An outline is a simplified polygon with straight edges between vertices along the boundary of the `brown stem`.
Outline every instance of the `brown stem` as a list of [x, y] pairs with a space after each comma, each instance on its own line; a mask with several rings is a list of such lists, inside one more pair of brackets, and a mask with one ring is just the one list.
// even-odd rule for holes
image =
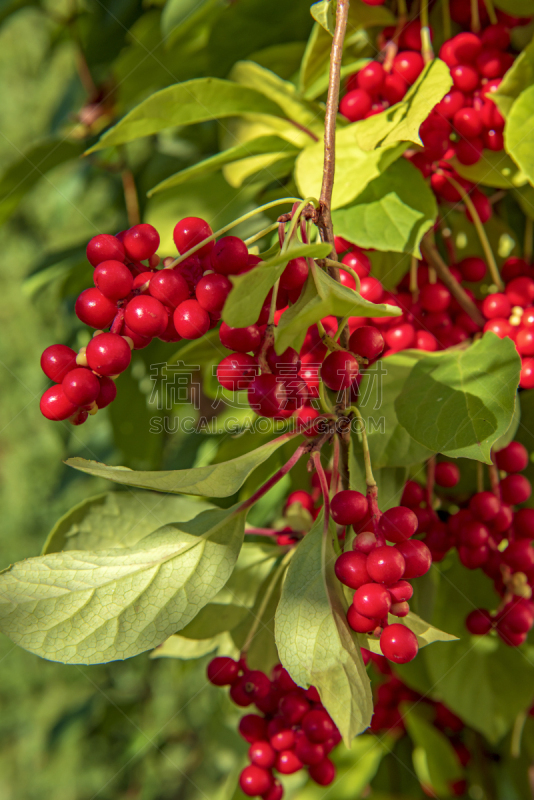
[[429, 263], [435, 270], [439, 278], [448, 289], [463, 309], [473, 320], [478, 325], [483, 328], [485, 320], [476, 305], [467, 294], [463, 288], [450, 272], [447, 266], [441, 257], [436, 247], [428, 238], [424, 237], [421, 243], [421, 250], [424, 256]]
[[287, 121], [295, 127], [305, 133], [313, 140], [318, 143], [319, 137], [314, 133], [303, 125], [292, 119], [287, 118]]
[[121, 171], [121, 177], [123, 185], [123, 190], [129, 226], [132, 226], [140, 223], [140, 211], [137, 190], [133, 174], [130, 169], [124, 167]]
[[490, 479], [491, 489], [497, 498], [501, 501], [501, 492], [499, 475], [497, 467], [493, 464], [488, 466], [488, 470]]
[[324, 532], [326, 536], [329, 527], [330, 511], [329, 487], [321, 461], [320, 452], [316, 451], [312, 455], [312, 459], [318, 476], [323, 497], [324, 511]]

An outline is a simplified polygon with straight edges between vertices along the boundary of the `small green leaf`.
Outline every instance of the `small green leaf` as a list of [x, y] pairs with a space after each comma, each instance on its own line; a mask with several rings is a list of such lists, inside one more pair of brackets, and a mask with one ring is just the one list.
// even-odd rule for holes
[[[450, 642], [457, 641], [458, 637], [440, 630], [411, 612], [406, 616], [401, 618], [388, 614], [388, 624], [394, 624], [396, 623], [404, 625], [415, 633], [417, 638], [418, 644], [420, 649], [436, 642]], [[358, 634], [358, 639], [362, 647], [368, 649], [377, 654], [382, 654], [380, 646], [379, 639], [363, 634]]]
[[114, 547], [132, 547], [159, 527], [177, 520], [187, 521], [193, 518], [202, 511], [210, 509], [210, 505], [189, 497], [163, 496], [158, 493], [131, 490], [127, 492], [108, 492], [82, 501], [60, 518], [50, 533], [42, 551], [43, 555], [64, 550], [99, 550]]
[[413, 760], [414, 768], [421, 784], [434, 790], [438, 796], [451, 796], [452, 792], [452, 784], [463, 777], [463, 769], [452, 745], [447, 737], [425, 718], [424, 709], [413, 706], [404, 709], [402, 715], [409, 735], [414, 745]]
[[95, 145], [86, 152], [90, 153], [107, 147], [121, 144], [154, 134], [169, 127], [189, 125], [214, 119], [251, 114], [284, 117], [284, 113], [278, 105], [259, 92], [226, 80], [208, 77], [195, 79], [167, 87], [153, 94], [133, 109], [113, 127], [105, 133]]
[[507, 117], [514, 102], [523, 91], [534, 83], [534, 41], [532, 41], [516, 58], [512, 66], [505, 74], [496, 92], [491, 93], [491, 98], [496, 104], [503, 116]]
[[401, 141], [422, 144], [419, 135], [419, 128], [434, 106], [439, 102], [452, 86], [452, 80], [449, 67], [437, 57], [426, 66], [416, 81], [408, 90], [403, 100], [384, 111], [367, 119], [354, 123], [350, 128], [355, 127], [355, 139], [364, 150], [373, 150], [379, 146], [384, 147]]
[[321, 514], [312, 529], [299, 544], [289, 566], [275, 620], [275, 632], [280, 660], [297, 684], [304, 687], [315, 686], [325, 707], [339, 729], [348, 747], [356, 735], [368, 727], [373, 710], [369, 679], [365, 670], [360, 650], [356, 644], [346, 620], [345, 610], [339, 585], [334, 573], [335, 556], [329, 534], [324, 538], [322, 531], [323, 524]]
[[527, 177], [530, 182], [534, 184], [534, 84], [523, 91], [515, 101], [510, 110], [504, 132], [504, 138], [505, 148], [507, 152]]
[[275, 332], [275, 346], [278, 353], [283, 352], [287, 347], [292, 346], [299, 350], [302, 345], [307, 329], [325, 316], [332, 315], [343, 317], [347, 315], [369, 317], [398, 316], [401, 310], [385, 304], [373, 304], [366, 300], [353, 290], [335, 281], [324, 271], [318, 268], [308, 278], [305, 288], [296, 304], [290, 307], [282, 316]]
[[217, 655], [227, 655], [234, 658], [239, 658], [239, 652], [233, 643], [229, 634], [225, 632], [216, 636], [206, 639], [189, 639], [184, 636], [177, 634], [172, 635], [164, 642], [153, 650], [150, 654], [150, 659], [163, 658], [174, 658], [184, 660], [189, 660], [196, 659], [217, 651]]
[[514, 412], [509, 426], [503, 435], [498, 438], [493, 445], [493, 452], [497, 452], [502, 449], [508, 446], [514, 439], [518, 430], [521, 419], [521, 407], [519, 395], [516, 395], [515, 401]]
[[501, 151], [497, 152], [484, 149], [482, 156], [476, 164], [468, 166], [461, 164], [456, 157], [451, 162], [457, 172], [463, 177], [475, 183], [496, 188], [509, 189], [521, 187], [527, 183], [527, 178], [518, 168], [511, 158]]
[[204, 7], [210, 5], [214, 5], [213, 0], [166, 0], [161, 16], [161, 31], [164, 38], [170, 37], [180, 25], [190, 22], [191, 18], [199, 13], [204, 13]]
[[530, 17], [534, 15], [534, 0], [495, 0], [496, 7], [509, 14], [518, 17]]
[[243, 327], [254, 324], [258, 319], [264, 302], [271, 288], [282, 274], [290, 260], [300, 257], [322, 259], [330, 255], [332, 247], [327, 243], [318, 243], [309, 245], [299, 245], [292, 247], [284, 253], [280, 253], [252, 270], [242, 275], [232, 276], [233, 288], [224, 306], [222, 316], [224, 322], [233, 327]]
[[125, 485], [174, 494], [191, 494], [209, 497], [229, 497], [239, 490], [252, 471], [266, 460], [294, 434], [286, 434], [244, 455], [224, 463], [183, 470], [151, 471], [136, 471], [123, 467], [110, 466], [80, 458], [67, 459], [67, 465], [86, 473]]
[[332, 36], [334, 35], [336, 21], [335, 4], [335, 0], [320, 0], [319, 2], [315, 2], [310, 8], [310, 12], [313, 18]]
[[491, 446], [509, 428], [514, 412], [516, 391], [519, 379], [520, 359], [511, 339], [499, 339], [494, 333], [486, 333], [482, 338], [464, 350], [450, 350], [425, 356], [414, 367], [407, 382], [394, 403], [399, 422], [416, 441], [432, 450], [455, 458], [465, 457], [491, 464]]
[[19, 562], [0, 573], [0, 629], [18, 645], [45, 658], [66, 663], [93, 664], [128, 658], [158, 645], [170, 635], [185, 626], [220, 590], [232, 573], [243, 539], [246, 512], [217, 510], [203, 512], [190, 522], [165, 525], [130, 548], [55, 553]]
[[336, 234], [347, 238], [356, 245], [368, 249], [390, 252], [404, 252], [420, 256], [419, 244], [424, 234], [432, 227], [437, 215], [437, 206], [434, 195], [420, 172], [405, 159], [400, 159], [389, 166], [387, 170], [369, 184], [350, 206], [336, 211], [332, 214], [332, 218]]

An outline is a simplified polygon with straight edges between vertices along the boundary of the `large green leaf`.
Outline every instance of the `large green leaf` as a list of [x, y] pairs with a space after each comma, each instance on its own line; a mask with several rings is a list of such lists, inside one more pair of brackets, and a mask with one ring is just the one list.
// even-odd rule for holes
[[372, 699], [369, 680], [364, 667], [360, 650], [355, 642], [347, 622], [342, 595], [334, 571], [335, 554], [332, 546], [330, 533], [323, 535], [323, 523], [321, 514], [312, 529], [299, 544], [288, 570], [275, 620], [275, 635], [281, 661], [297, 684], [304, 687], [316, 686], [325, 707], [338, 727], [348, 747], [356, 735], [368, 727], [372, 713]]
[[372, 250], [404, 252], [420, 257], [420, 242], [423, 236], [432, 226], [437, 215], [437, 206], [434, 195], [420, 172], [404, 158], [395, 162], [382, 174], [371, 182], [350, 206], [335, 211], [332, 216], [334, 227], [336, 234], [347, 238], [358, 246]]
[[132, 547], [90, 551], [73, 551], [51, 554], [19, 562], [0, 573], [0, 630], [22, 647], [47, 659], [69, 663], [95, 664], [130, 657], [159, 645], [170, 635], [185, 626], [219, 591], [231, 575], [243, 540], [245, 514], [216, 509], [203, 512], [190, 522], [169, 524], [155, 531]]
[[484, 150], [482, 156], [476, 164], [468, 166], [461, 164], [456, 157], [452, 162], [455, 170], [463, 177], [475, 183], [496, 188], [509, 189], [524, 186], [527, 182], [527, 178], [508, 156], [501, 151]]
[[286, 155], [299, 152], [297, 148], [286, 140], [278, 136], [263, 136], [245, 143], [228, 149], [216, 154], [178, 172], [165, 179], [148, 191], [149, 197], [158, 192], [166, 190], [182, 184], [191, 179], [216, 171], [226, 165], [249, 156], [264, 154]]
[[408, 272], [411, 262], [410, 254], [402, 253], [386, 252], [377, 250], [368, 252], [371, 263], [371, 274], [379, 280], [387, 291], [394, 290], [400, 281]]
[[514, 413], [516, 392], [519, 379], [520, 359], [512, 341], [508, 338], [500, 339], [493, 333], [486, 333], [481, 339], [464, 350], [450, 350], [425, 356], [414, 366], [409, 378], [395, 401], [395, 408], [399, 422], [416, 441], [432, 450], [455, 458], [464, 457], [491, 463], [491, 445], [508, 429]]
[[155, 648], [150, 654], [150, 659], [163, 658], [173, 658], [183, 660], [190, 660], [200, 658], [211, 653], [215, 655], [226, 655], [237, 659], [240, 653], [233, 643], [229, 633], [225, 632], [206, 639], [191, 639], [179, 634], [173, 634], [160, 645]]
[[0, 178], [0, 224], [4, 223], [16, 209], [23, 198], [44, 175], [53, 168], [70, 160], [78, 158], [83, 152], [83, 144], [78, 142], [72, 142], [62, 138], [54, 137], [33, 145], [18, 159], [6, 168]]
[[417, 80], [408, 90], [403, 100], [383, 112], [353, 124], [355, 131], [355, 139], [364, 150], [372, 150], [379, 146], [391, 145], [401, 141], [422, 144], [419, 135], [419, 128], [434, 106], [438, 103], [451, 87], [452, 83], [449, 67], [439, 59], [434, 59], [426, 66]]
[[280, 353], [290, 346], [300, 349], [308, 327], [328, 315], [343, 317], [347, 315], [369, 317], [399, 316], [400, 309], [384, 304], [374, 304], [366, 300], [355, 291], [337, 282], [321, 269], [317, 268], [309, 276], [305, 288], [296, 304], [290, 307], [282, 316], [275, 333], [276, 352]]
[[527, 177], [531, 183], [534, 183], [534, 84], [521, 93], [512, 106], [508, 115], [504, 133], [505, 149]]
[[517, 56], [512, 66], [505, 74], [499, 86], [497, 91], [491, 94], [491, 98], [495, 102], [503, 116], [507, 117], [514, 102], [524, 90], [534, 83], [534, 40]]
[[[379, 147], [369, 152], [361, 148], [357, 142], [357, 131], [353, 125], [338, 129], [336, 136], [336, 168], [332, 202], [332, 209], [341, 208], [349, 203], [372, 181], [388, 168], [403, 152], [406, 145], [397, 143], [390, 146]], [[295, 179], [302, 197], [319, 197], [322, 182], [324, 165], [324, 145], [321, 141], [304, 148], [297, 158], [295, 168]]]
[[148, 471], [136, 471], [123, 467], [115, 467], [79, 458], [68, 459], [66, 463], [78, 470], [125, 485], [158, 491], [180, 494], [191, 494], [209, 497], [229, 497], [239, 490], [252, 471], [266, 460], [294, 434], [286, 434], [242, 456], [227, 462], [184, 470]]
[[496, 7], [511, 15], [518, 17], [530, 17], [534, 15], [534, 0], [495, 0]]
[[[398, 419], [396, 408], [396, 400], [406, 387], [410, 387], [412, 370], [421, 359], [425, 357], [423, 351], [407, 350], [387, 357], [374, 363], [364, 374], [360, 387], [359, 407], [365, 423], [373, 468], [392, 467], [402, 467], [419, 463], [429, 458], [435, 451], [422, 444], [412, 436]], [[362, 447], [353, 433], [354, 451], [363, 460]]]
[[425, 716], [424, 709], [414, 706], [403, 710], [403, 720], [414, 745], [413, 758], [414, 769], [421, 784], [434, 790], [439, 797], [453, 795], [452, 785], [463, 777], [463, 772], [460, 762], [453, 747], [448, 738], [435, 727]]
[[225, 304], [222, 315], [223, 320], [232, 327], [243, 327], [254, 324], [258, 319], [263, 304], [271, 288], [281, 276], [290, 260], [299, 257], [321, 259], [329, 257], [332, 247], [327, 243], [318, 243], [310, 245], [298, 245], [283, 253], [278, 254], [249, 272], [232, 277], [233, 288]]
[[108, 492], [85, 500], [75, 506], [59, 519], [49, 535], [42, 551], [43, 555], [64, 550], [99, 550], [114, 547], [131, 547], [158, 528], [177, 520], [186, 521], [191, 519], [201, 512], [210, 508], [208, 504], [189, 497], [175, 496], [166, 496], [159, 493], [131, 490], [126, 492]]
[[102, 148], [121, 144], [154, 134], [169, 127], [189, 125], [214, 119], [251, 114], [284, 117], [284, 112], [278, 105], [257, 91], [227, 80], [209, 77], [195, 79], [167, 87], [153, 94], [133, 109], [120, 121], [103, 135], [97, 143], [87, 152], [93, 152]]

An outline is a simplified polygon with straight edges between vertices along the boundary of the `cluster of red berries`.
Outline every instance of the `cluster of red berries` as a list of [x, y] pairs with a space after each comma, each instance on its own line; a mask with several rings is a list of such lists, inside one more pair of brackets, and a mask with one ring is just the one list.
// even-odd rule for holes
[[407, 507], [399, 506], [391, 508], [374, 520], [370, 513], [368, 500], [362, 493], [352, 490], [342, 490], [333, 497], [331, 505], [331, 515], [336, 523], [343, 526], [351, 525], [356, 533], [351, 550], [341, 554], [336, 561], [335, 570], [337, 578], [346, 586], [355, 591], [352, 603], [347, 613], [347, 619], [350, 626], [355, 632], [379, 635], [382, 653], [387, 659], [397, 663], [410, 662], [418, 652], [417, 638], [411, 630], [401, 623], [388, 624], [388, 613], [401, 618], [410, 612], [408, 601], [412, 596], [413, 590], [409, 580], [422, 576], [429, 570], [432, 562], [429, 548], [422, 542], [410, 539], [417, 530], [418, 522], [416, 515]]
[[335, 779], [335, 766], [327, 756], [341, 740], [339, 731], [321, 703], [318, 692], [314, 687], [304, 690], [297, 685], [281, 665], [274, 666], [270, 680], [263, 671], [248, 669], [244, 657], [237, 661], [221, 655], [211, 660], [207, 668], [208, 681], [217, 686], [230, 686], [230, 698], [240, 707], [256, 706], [260, 714], [250, 713], [242, 717], [239, 723], [239, 733], [250, 745], [248, 756], [250, 764], [242, 770], [239, 781], [242, 791], [249, 796], [260, 796], [265, 800], [281, 800], [284, 792], [283, 787], [273, 774], [289, 775], [307, 767], [310, 776], [318, 785], [327, 786]]

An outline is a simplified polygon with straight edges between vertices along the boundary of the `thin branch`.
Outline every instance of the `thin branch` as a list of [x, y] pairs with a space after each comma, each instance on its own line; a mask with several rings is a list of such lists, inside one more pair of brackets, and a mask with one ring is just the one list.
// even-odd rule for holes
[[124, 167], [121, 171], [121, 177], [123, 186], [123, 190], [128, 221], [128, 222], [131, 227], [140, 223], [140, 213], [138, 195], [134, 177], [130, 169]]
[[434, 269], [442, 282], [446, 286], [462, 308], [473, 320], [478, 325], [482, 328], [486, 321], [476, 305], [467, 294], [461, 285], [454, 277], [441, 257], [435, 245], [426, 237], [421, 241], [421, 250], [425, 258]]

